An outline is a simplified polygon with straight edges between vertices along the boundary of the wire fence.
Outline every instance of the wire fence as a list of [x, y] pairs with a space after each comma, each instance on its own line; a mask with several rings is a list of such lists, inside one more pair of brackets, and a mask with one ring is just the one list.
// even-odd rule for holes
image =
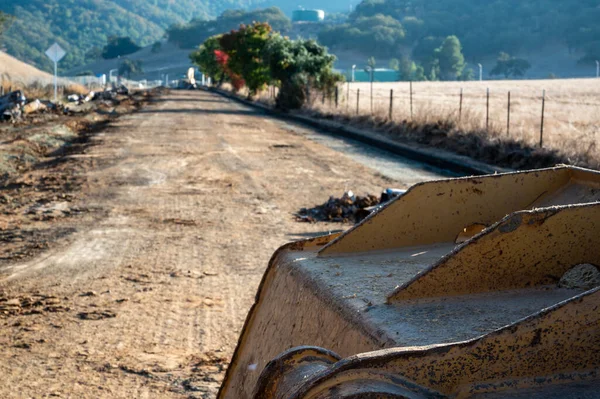
[[[144, 89], [157, 87], [163, 85], [165, 82], [159, 80], [155, 81], [138, 81], [126, 79], [121, 77], [117, 79], [116, 77], [109, 81], [104, 78], [93, 76], [76, 76], [72, 77], [58, 77], [57, 82], [58, 90], [61, 95], [67, 90], [75, 85], [81, 86], [89, 91], [97, 90], [102, 90], [113, 85], [123, 85], [131, 89]], [[54, 78], [50, 76], [46, 77], [17, 78], [5, 76], [0, 74], [0, 96], [14, 89], [28, 87], [45, 87], [54, 85]], [[171, 82], [176, 84], [176, 81]]]
[[[550, 80], [493, 81], [475, 82], [440, 82], [346, 83], [338, 85], [334, 91], [327, 93], [311, 90], [305, 109], [344, 118], [363, 117], [377, 118], [377, 122], [401, 123], [413, 121], [419, 124], [452, 123], [458, 132], [486, 135], [493, 140], [501, 140], [519, 146], [521, 142], [528, 146], [560, 151], [568, 160], [600, 163], [600, 153], [597, 142], [600, 137], [600, 79], [558, 79]], [[273, 106], [279, 91], [279, 87], [270, 87], [257, 96], [256, 100]], [[243, 89], [240, 94], [248, 95], [247, 90]]]
[[[450, 120], [462, 131], [485, 132], [492, 136], [505, 137], [523, 141], [531, 145], [547, 148], [577, 147], [577, 151], [595, 152], [597, 139], [600, 135], [600, 80], [589, 80], [575, 90], [562, 82], [547, 89], [540, 82], [530, 83], [524, 88], [512, 88], [504, 82], [497, 84], [493, 82], [487, 87], [482, 84], [461, 86], [459, 81], [451, 85], [429, 82], [369, 83], [350, 83], [339, 85], [333, 93], [311, 93], [308, 108], [321, 112], [348, 116], [371, 116], [395, 122], [412, 121], [427, 123]], [[277, 89], [272, 89], [271, 98], [275, 97]]]

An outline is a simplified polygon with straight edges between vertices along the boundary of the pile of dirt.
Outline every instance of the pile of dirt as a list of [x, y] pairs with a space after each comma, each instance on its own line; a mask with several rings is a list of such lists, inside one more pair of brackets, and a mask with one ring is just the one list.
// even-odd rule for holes
[[348, 191], [339, 198], [331, 196], [327, 202], [312, 208], [303, 208], [295, 215], [298, 221], [313, 223], [321, 221], [344, 223], [357, 223], [361, 221], [369, 215], [374, 207], [381, 203], [380, 198], [374, 195], [369, 194], [365, 196], [355, 196], [352, 191]]

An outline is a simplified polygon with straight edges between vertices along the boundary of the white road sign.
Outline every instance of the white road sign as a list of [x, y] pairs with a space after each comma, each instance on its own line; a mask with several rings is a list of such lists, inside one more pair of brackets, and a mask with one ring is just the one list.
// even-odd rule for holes
[[59, 43], [54, 43], [45, 53], [53, 62], [57, 63], [66, 55], [66, 51], [60, 47]]
[[57, 87], [58, 87], [57, 65], [60, 60], [66, 55], [66, 51], [59, 46], [58, 43], [54, 43], [45, 53], [54, 63], [54, 91], [55, 103], [58, 99], [58, 91]]

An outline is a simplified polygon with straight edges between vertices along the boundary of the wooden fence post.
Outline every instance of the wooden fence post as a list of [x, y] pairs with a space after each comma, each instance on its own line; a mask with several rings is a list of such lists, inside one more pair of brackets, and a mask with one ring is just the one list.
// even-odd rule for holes
[[410, 111], [411, 121], [413, 117], [413, 96], [412, 81], [410, 81]]
[[390, 96], [389, 113], [389, 119], [390, 121], [393, 120], [393, 89], [391, 89], [390, 92]]
[[360, 89], [357, 89], [357, 103], [356, 114], [359, 115], [360, 96]]
[[511, 93], [512, 92], [508, 91], [508, 95], [507, 114], [507, 136], [510, 136], [510, 121], [511, 103]]
[[350, 100], [350, 82], [348, 82], [347, 85], [347, 94], [346, 98], [347, 106], [347, 110], [349, 110]]
[[547, 91], [543, 90], [542, 103], [541, 123], [540, 132], [540, 148], [544, 147], [543, 146], [543, 140], [544, 126], [545, 106], [545, 96], [546, 92]]
[[461, 121], [462, 117], [463, 99], [463, 88], [461, 88], [460, 91], [459, 108], [459, 116], [458, 118], [459, 122]]
[[374, 76], [374, 72], [375, 71], [371, 70], [371, 83], [370, 96], [371, 114], [372, 116], [374, 112], [374, 103], [373, 105], [374, 100], [373, 85]]
[[490, 92], [489, 88], [487, 88], [486, 101], [486, 131], [490, 132], [489, 131], [489, 104]]
[[339, 103], [339, 88], [340, 87], [336, 86], [335, 93], [335, 107], [337, 110]]

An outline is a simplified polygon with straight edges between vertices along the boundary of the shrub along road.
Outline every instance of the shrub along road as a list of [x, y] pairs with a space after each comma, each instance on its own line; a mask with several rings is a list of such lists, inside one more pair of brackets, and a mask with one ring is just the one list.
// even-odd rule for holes
[[118, 119], [92, 137], [85, 151], [71, 158], [83, 160], [75, 172], [81, 180], [74, 205], [83, 211], [70, 217], [41, 219], [36, 227], [57, 236], [31, 258], [9, 258], [0, 267], [0, 398], [62, 397], [95, 398], [214, 397], [269, 258], [278, 246], [296, 239], [350, 226], [297, 223], [293, 215], [298, 209], [326, 201], [330, 194], [340, 195], [346, 187], [358, 193], [376, 193], [388, 186], [404, 187], [402, 182], [391, 182], [340, 153], [284, 128], [282, 123], [211, 93], [180, 91], [165, 95], [138, 112]]

